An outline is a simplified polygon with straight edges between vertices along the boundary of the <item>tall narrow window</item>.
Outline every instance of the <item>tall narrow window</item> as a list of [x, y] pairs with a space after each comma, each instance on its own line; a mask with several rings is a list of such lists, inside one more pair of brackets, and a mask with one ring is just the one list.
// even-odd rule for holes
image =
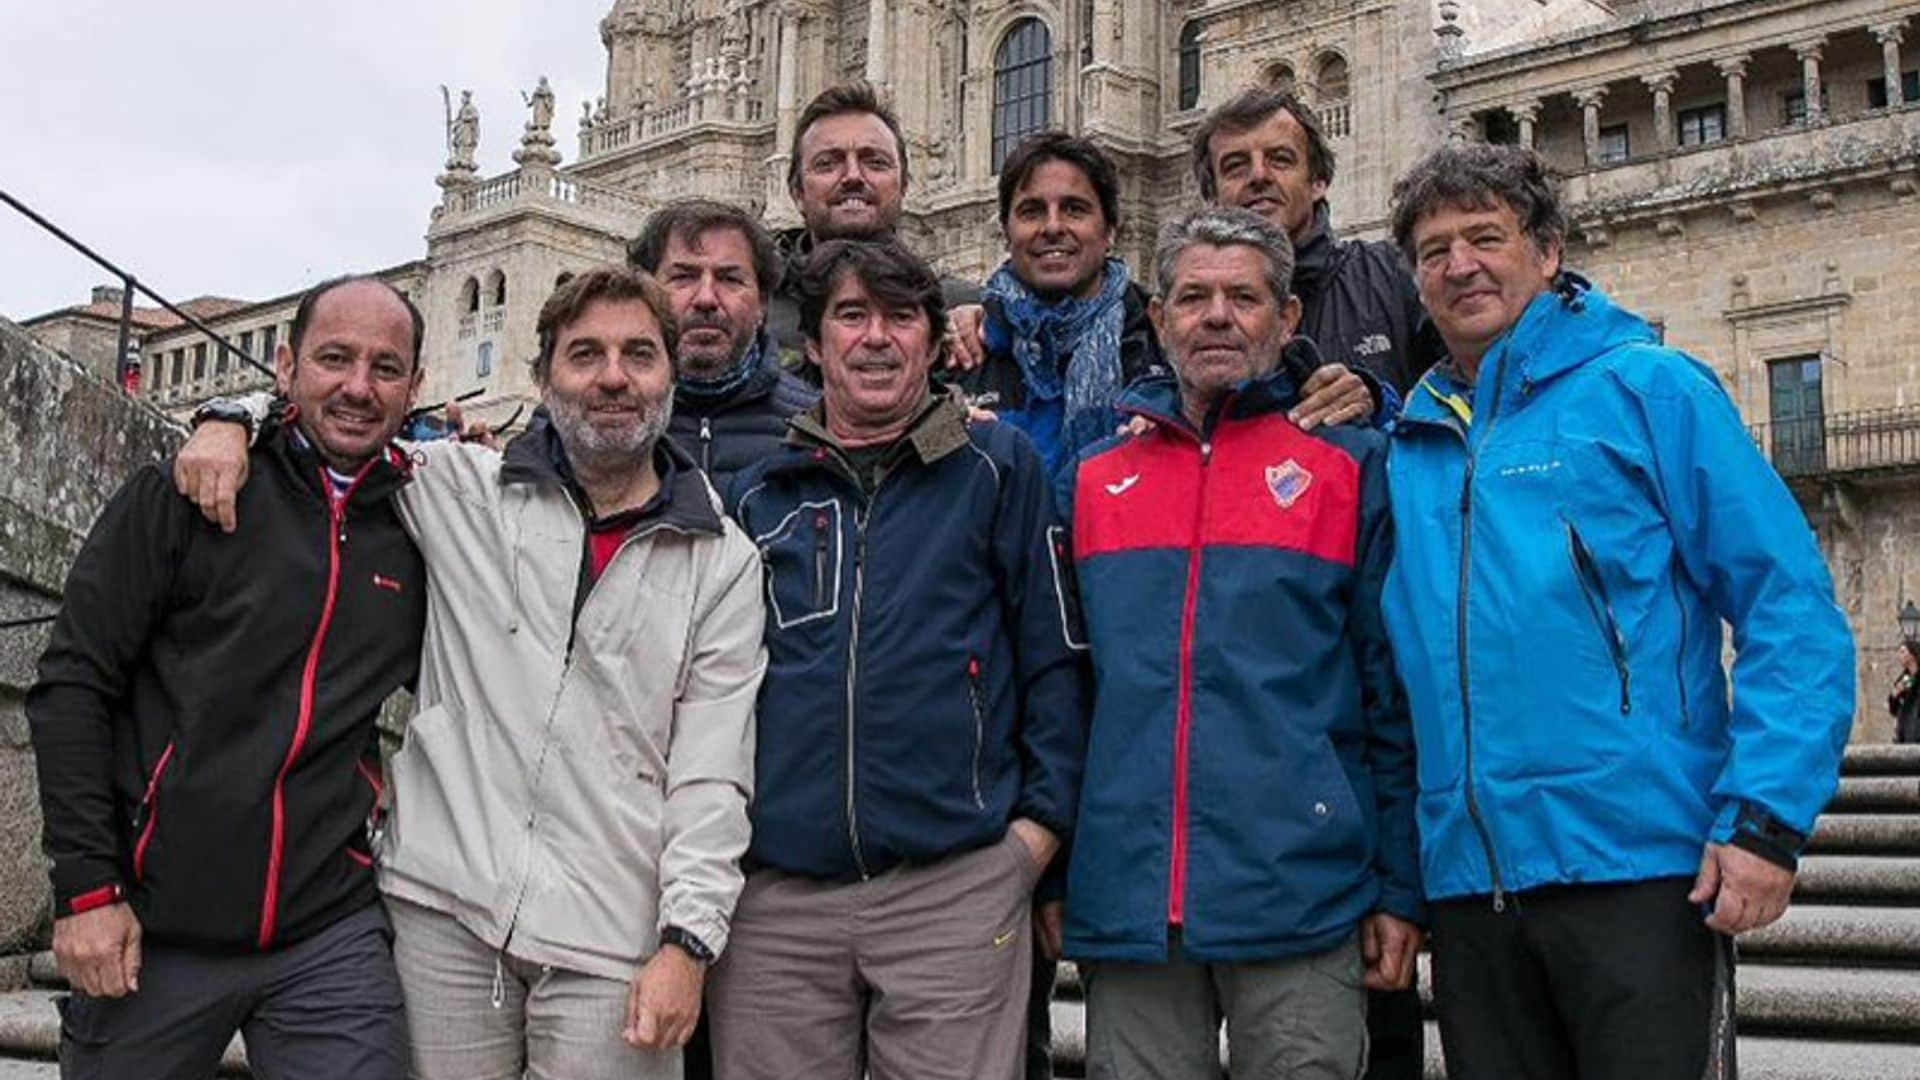
[[1821, 362], [1819, 356], [1802, 356], [1772, 362], [1769, 366], [1769, 414], [1773, 429], [1772, 459], [1777, 471], [1784, 476], [1804, 475], [1824, 470], [1824, 415]]
[[1015, 23], [995, 52], [992, 166], [996, 174], [1008, 154], [1027, 136], [1047, 127], [1051, 119], [1051, 51], [1050, 32], [1038, 18], [1026, 18]]
[[1293, 67], [1284, 61], [1280, 61], [1269, 66], [1263, 73], [1262, 82], [1269, 89], [1291, 93], [1295, 92], [1297, 81]]
[[1329, 53], [1320, 60], [1317, 66], [1315, 81], [1315, 107], [1329, 138], [1344, 138], [1352, 133], [1349, 68], [1345, 59], [1336, 54]]
[[1182, 111], [1193, 109], [1198, 105], [1201, 91], [1200, 23], [1198, 19], [1187, 22], [1180, 33], [1178, 45], [1178, 89], [1177, 108]]
[[478, 344], [476, 352], [476, 377], [484, 379], [491, 376], [493, 369], [493, 360], [494, 346], [492, 341], [483, 341]]
[[507, 283], [503, 272], [495, 270], [490, 277], [488, 291], [491, 304], [496, 307], [503, 307], [507, 301]]
[[478, 312], [480, 305], [480, 287], [478, 281], [470, 276], [463, 285], [461, 299], [461, 311], [465, 314], [472, 314]]
[[192, 380], [197, 382], [205, 378], [207, 371], [207, 344], [198, 342], [193, 348], [193, 359]]
[[1630, 148], [1628, 127], [1625, 123], [1601, 128], [1599, 135], [1599, 160], [1601, 164], [1619, 164], [1627, 161], [1630, 156]]

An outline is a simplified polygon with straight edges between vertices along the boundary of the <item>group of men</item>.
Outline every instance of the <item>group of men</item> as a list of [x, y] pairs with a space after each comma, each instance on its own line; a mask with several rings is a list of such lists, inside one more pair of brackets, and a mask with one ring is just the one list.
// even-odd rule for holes
[[[1811, 535], [1710, 373], [1561, 265], [1565, 224], [1539, 159], [1514, 147], [1448, 146], [1396, 184], [1392, 244], [1337, 239], [1324, 200], [1335, 162], [1313, 113], [1285, 92], [1248, 91], [1199, 125], [1192, 158], [1205, 203], [1168, 226], [1145, 283], [1111, 252], [1119, 220], [1115, 166], [1094, 144], [1058, 132], [1034, 136], [1007, 158], [997, 192], [1007, 260], [977, 292], [944, 280], [894, 237], [909, 173], [899, 125], [869, 87], [827, 90], [798, 119], [789, 183], [806, 228], [777, 239], [740, 209], [695, 199], [654, 213], [619, 266], [578, 275], [545, 302], [532, 374], [543, 404], [514, 440], [392, 444], [420, 383], [420, 314], [378, 280], [343, 278], [310, 291], [278, 356], [279, 399], [215, 403], [174, 463], [141, 470], [108, 506], [81, 553], [29, 706], [53, 867], [64, 1076], [206, 1077], [237, 1030], [260, 1077], [1046, 1077], [1054, 961], [1079, 963], [1090, 1077], [1218, 1077], [1223, 1022], [1234, 1076], [1417, 1077], [1422, 1056], [1414, 957], [1430, 934], [1441, 1040], [1455, 1078], [1732, 1076], [1731, 936], [1778, 917], [1813, 818], [1832, 791], [1853, 708], [1851, 642]], [[374, 714], [398, 688], [415, 691], [403, 745], [382, 767]], [[1732, 688], [1721, 666], [1723, 621], [1733, 628]]]

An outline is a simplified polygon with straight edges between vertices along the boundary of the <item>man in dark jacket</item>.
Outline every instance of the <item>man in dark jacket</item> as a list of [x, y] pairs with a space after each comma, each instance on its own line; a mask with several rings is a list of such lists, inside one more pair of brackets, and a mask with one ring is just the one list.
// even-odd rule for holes
[[1399, 250], [1390, 242], [1341, 241], [1330, 225], [1326, 192], [1334, 177], [1335, 155], [1313, 110], [1287, 90], [1249, 89], [1213, 110], [1193, 132], [1191, 151], [1192, 168], [1202, 195], [1211, 204], [1252, 210], [1288, 232], [1295, 249], [1293, 288], [1302, 304], [1299, 334], [1313, 340], [1324, 360], [1371, 372], [1388, 383], [1402, 396], [1445, 351], [1425, 317], [1413, 279]]
[[778, 348], [766, 326], [768, 300], [783, 270], [772, 240], [753, 217], [731, 205], [701, 198], [672, 203], [651, 215], [629, 250], [629, 263], [653, 275], [666, 290], [678, 323], [677, 371], [670, 435], [706, 472], [717, 490], [724, 492], [736, 472], [778, 450], [790, 419], [816, 402], [819, 391], [780, 367]]
[[1225, 1017], [1235, 1076], [1357, 1076], [1367, 1048], [1365, 987], [1396, 990], [1410, 985], [1424, 915], [1417, 869], [1413, 735], [1377, 605], [1392, 550], [1382, 434], [1350, 424], [1304, 431], [1285, 415], [1298, 397], [1290, 370], [1315, 370], [1312, 343], [1290, 336], [1301, 305], [1287, 293], [1291, 251], [1285, 234], [1250, 212], [1208, 207], [1175, 222], [1162, 240], [1152, 317], [1175, 374], [1136, 383], [1121, 407], [1152, 422], [1144, 433], [1115, 436], [1086, 450], [1061, 483], [1071, 501], [1073, 548], [1095, 666], [1095, 698], [1083, 798], [1069, 874], [1065, 952], [1082, 963], [1088, 989], [1088, 1075], [1094, 1079], [1218, 1076], [1218, 1022]]
[[958, 401], [933, 393], [928, 378], [945, 318], [937, 281], [925, 263], [895, 245], [833, 241], [816, 250], [801, 283], [809, 355], [825, 376], [822, 405], [795, 419], [786, 450], [740, 474], [729, 500], [736, 518], [760, 548], [767, 575], [769, 669], [761, 691], [747, 885], [734, 914], [732, 944], [713, 971], [710, 996], [717, 1073], [731, 1080], [799, 1076], [829, 1080], [1012, 1077], [1020, 1060], [1031, 970], [1030, 893], [1073, 822], [1083, 744], [1083, 671], [1063, 545], [1043, 465], [1026, 438], [1002, 423], [970, 424]]
[[383, 699], [416, 676], [427, 591], [421, 557], [399, 524], [389, 498], [408, 478], [406, 459], [389, 446], [418, 390], [421, 317], [404, 295], [374, 278], [325, 282], [304, 296], [275, 363], [295, 421], [251, 452], [258, 480], [239, 496], [240, 532], [225, 534], [174, 493], [163, 466], [142, 468], [98, 519], [70, 575], [63, 609], [27, 700], [56, 902], [54, 956], [76, 992], [63, 1003], [61, 1058], [67, 1076], [210, 1076], [236, 1029], [263, 1076], [398, 1078], [406, 1075], [408, 1040], [387, 925], [370, 867], [381, 781], [374, 720]]
[[[877, 89], [862, 80], [830, 86], [810, 101], [798, 118], [789, 154], [788, 191], [802, 217], [804, 225], [781, 233], [775, 241], [783, 269], [770, 291], [768, 326], [795, 371], [810, 381], [818, 381], [819, 371], [804, 362], [805, 340], [799, 316], [801, 277], [814, 246], [832, 239], [894, 241], [909, 181], [907, 147], [898, 120]], [[968, 282], [942, 278], [941, 289], [945, 304], [976, 303], [980, 293]]]

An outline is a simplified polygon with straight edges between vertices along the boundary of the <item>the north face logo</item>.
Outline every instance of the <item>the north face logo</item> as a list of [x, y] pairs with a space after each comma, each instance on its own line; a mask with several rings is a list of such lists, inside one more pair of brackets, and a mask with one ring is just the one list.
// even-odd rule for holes
[[1313, 479], [1312, 474], [1291, 458], [1280, 464], [1268, 466], [1265, 471], [1265, 478], [1268, 489], [1276, 502], [1283, 509], [1290, 509], [1309, 488]]
[[1369, 357], [1385, 353], [1391, 350], [1391, 343], [1388, 337], [1382, 333], [1375, 333], [1364, 336], [1355, 344], [1353, 351], [1356, 356]]

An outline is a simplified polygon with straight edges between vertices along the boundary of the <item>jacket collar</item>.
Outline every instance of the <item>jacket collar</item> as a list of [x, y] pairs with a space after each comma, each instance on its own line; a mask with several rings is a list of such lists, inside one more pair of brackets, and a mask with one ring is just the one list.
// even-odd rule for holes
[[[917, 418], [901, 439], [907, 441], [923, 464], [930, 465], [970, 443], [967, 427], [968, 415], [958, 388], [930, 388]], [[824, 399], [791, 419], [786, 441], [789, 447], [827, 449], [843, 454], [845, 450], [827, 428], [824, 415]]]
[[[1477, 384], [1466, 383], [1449, 360], [1432, 368], [1409, 396], [1402, 413], [1405, 419], [1450, 425], [1492, 405], [1503, 411], [1520, 403], [1536, 388], [1622, 345], [1657, 343], [1657, 336], [1647, 322], [1613, 303], [1604, 292], [1576, 272], [1562, 270], [1549, 289], [1533, 299], [1513, 327], [1490, 346], [1482, 360]], [[1461, 403], [1471, 402], [1467, 415], [1461, 416]]]
[[[263, 442], [261, 448], [297, 485], [324, 501], [330, 500], [330, 491], [322, 473], [327, 464], [296, 426], [296, 412], [291, 403], [284, 403], [280, 420], [272, 437]], [[358, 478], [350, 490], [349, 505], [366, 505], [387, 498], [410, 482], [412, 474], [412, 459], [398, 447], [390, 443], [357, 473]]]
[[[722, 530], [721, 520], [708, 486], [695, 461], [670, 438], [663, 436], [653, 444], [654, 464], [661, 480], [661, 488], [653, 501], [633, 514], [636, 520], [670, 526], [682, 531], [719, 534]], [[556, 486], [568, 491], [582, 508], [588, 504], [573, 477], [565, 448], [544, 404], [535, 410], [525, 431], [506, 446], [499, 479], [503, 485]]]
[[[1204, 431], [1211, 431], [1222, 419], [1221, 406], [1226, 405], [1225, 418], [1237, 420], [1291, 409], [1301, 399], [1294, 372], [1311, 372], [1321, 366], [1321, 357], [1316, 345], [1308, 338], [1297, 335], [1286, 342], [1279, 362], [1272, 372], [1239, 383], [1223, 396], [1206, 422]], [[1173, 425], [1191, 434], [1200, 434], [1186, 418], [1182, 406], [1177, 376], [1172, 373], [1149, 375], [1136, 381], [1121, 398], [1117, 407], [1123, 412], [1142, 416], [1160, 423]]]
[[1294, 246], [1295, 263], [1292, 280], [1292, 291], [1305, 302], [1318, 295], [1325, 283], [1340, 248], [1338, 239], [1331, 225], [1329, 207], [1323, 199], [1314, 204], [1309, 235], [1306, 239]]

